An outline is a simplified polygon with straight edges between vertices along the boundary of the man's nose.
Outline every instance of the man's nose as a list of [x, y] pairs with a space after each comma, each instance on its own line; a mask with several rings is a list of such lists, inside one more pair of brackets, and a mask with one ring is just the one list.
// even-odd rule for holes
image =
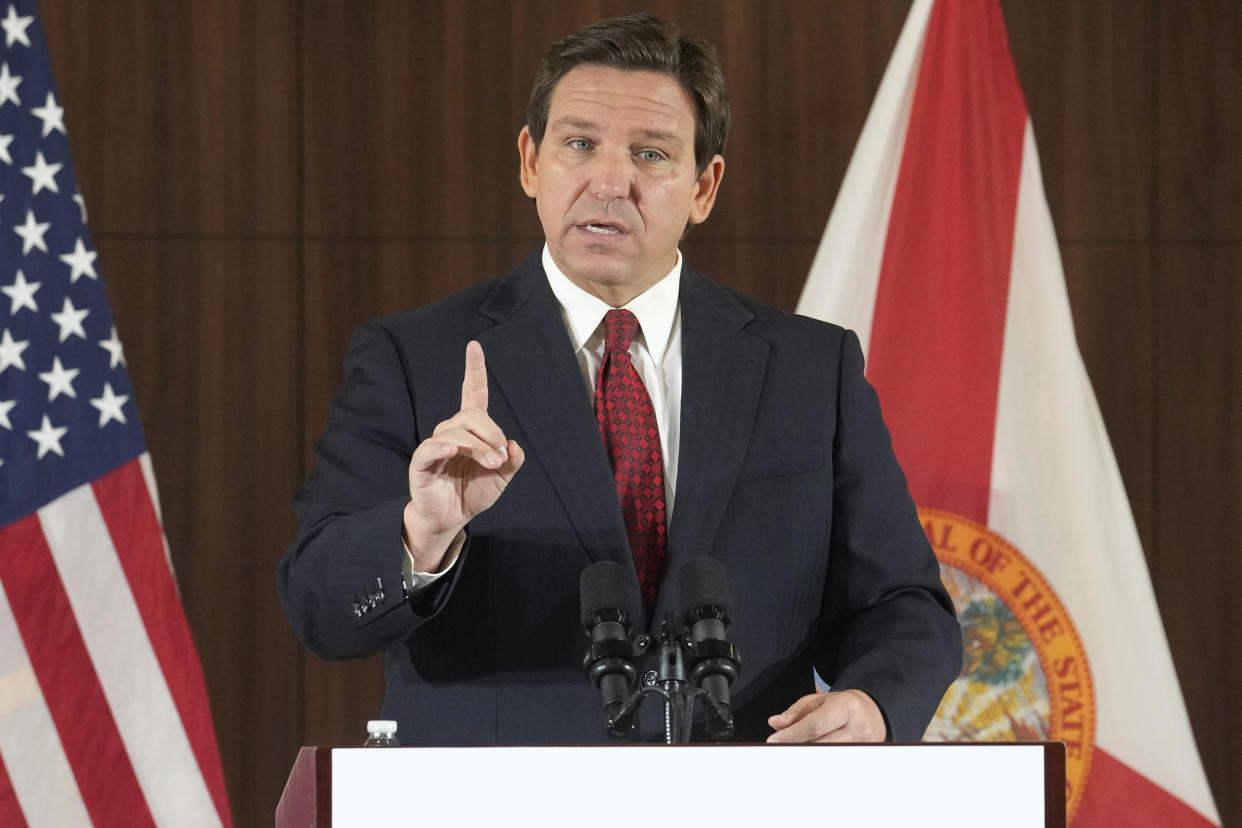
[[592, 165], [590, 186], [591, 192], [595, 197], [605, 201], [624, 198], [629, 195], [632, 179], [632, 164], [628, 152], [598, 153]]

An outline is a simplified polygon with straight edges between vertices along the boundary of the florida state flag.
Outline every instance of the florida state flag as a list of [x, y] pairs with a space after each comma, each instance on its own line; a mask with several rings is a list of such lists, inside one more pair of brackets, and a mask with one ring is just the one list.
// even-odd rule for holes
[[860, 337], [896, 448], [962, 623], [966, 655], [962, 673], [943, 699], [927, 740], [1061, 740], [1067, 744], [1067, 804], [1072, 826], [1204, 826], [1220, 824], [1192, 735], [1129, 505], [1094, 395], [1077, 349], [1055, 234], [1043, 190], [1033, 132], [1009, 51], [1001, 10], [993, 0], [916, 0], [865, 125], [799, 304], [799, 312], [852, 327]]

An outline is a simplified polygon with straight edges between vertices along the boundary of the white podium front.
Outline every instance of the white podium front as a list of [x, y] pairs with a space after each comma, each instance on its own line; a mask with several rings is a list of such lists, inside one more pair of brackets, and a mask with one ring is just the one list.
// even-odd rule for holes
[[960, 828], [975, 825], [1039, 828], [1065, 826], [1064, 745], [1060, 743], [921, 743], [860, 745], [610, 745], [586, 747], [514, 747], [302, 748], [277, 808], [276, 825], [302, 828], [404, 825], [520, 825], [605, 827], [638, 825], [773, 826], [824, 824], [854, 828]]

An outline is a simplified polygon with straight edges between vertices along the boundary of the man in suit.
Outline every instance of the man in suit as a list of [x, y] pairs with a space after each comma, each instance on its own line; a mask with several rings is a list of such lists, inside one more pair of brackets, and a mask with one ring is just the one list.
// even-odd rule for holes
[[[522, 188], [534, 199], [547, 243], [508, 274], [430, 305], [376, 320], [357, 331], [311, 477], [294, 499], [301, 530], [277, 570], [284, 611], [304, 645], [326, 659], [386, 652], [385, 716], [398, 720], [402, 741], [428, 743], [583, 743], [604, 737], [599, 696], [581, 674], [585, 638], [578, 613], [578, 576], [595, 560], [625, 565], [645, 598], [640, 630], [676, 613], [676, 575], [685, 560], [709, 555], [725, 564], [734, 596], [730, 635], [745, 660], [733, 697], [738, 739], [786, 742], [918, 739], [960, 665], [960, 632], [891, 446], [852, 332], [784, 313], [722, 287], [683, 263], [678, 244], [688, 226], [708, 219], [722, 178], [730, 112], [714, 49], [647, 14], [596, 23], [553, 45], [541, 64], [519, 145]], [[816, 672], [832, 690], [816, 690]]]

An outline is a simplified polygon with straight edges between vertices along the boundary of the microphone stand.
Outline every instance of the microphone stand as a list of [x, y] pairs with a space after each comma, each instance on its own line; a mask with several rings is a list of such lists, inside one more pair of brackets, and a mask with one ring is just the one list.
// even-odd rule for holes
[[[665, 708], [665, 743], [670, 744], [684, 744], [690, 741], [695, 693], [689, 684], [682, 642], [670, 629], [669, 623], [666, 619], [662, 623], [657, 638], [660, 645], [655, 655], [657, 660], [654, 672], [654, 688], [658, 688], [658, 694], [664, 698]], [[648, 670], [644, 677], [650, 676], [652, 671]]]
[[693, 671], [687, 669], [686, 653], [698, 657], [698, 648], [685, 633], [676, 634], [666, 618], [661, 623], [659, 632], [655, 636], [643, 635], [634, 641], [634, 657], [648, 656], [636, 688], [621, 706], [607, 714], [607, 732], [614, 738], [626, 738], [635, 726], [634, 715], [640, 707], [645, 696], [659, 696], [665, 704], [665, 744], [688, 744], [692, 739], [694, 703], [701, 701], [704, 709], [709, 737], [716, 740], [728, 739], [734, 731], [731, 711], [702, 687], [697, 686], [691, 679], [698, 667]]

